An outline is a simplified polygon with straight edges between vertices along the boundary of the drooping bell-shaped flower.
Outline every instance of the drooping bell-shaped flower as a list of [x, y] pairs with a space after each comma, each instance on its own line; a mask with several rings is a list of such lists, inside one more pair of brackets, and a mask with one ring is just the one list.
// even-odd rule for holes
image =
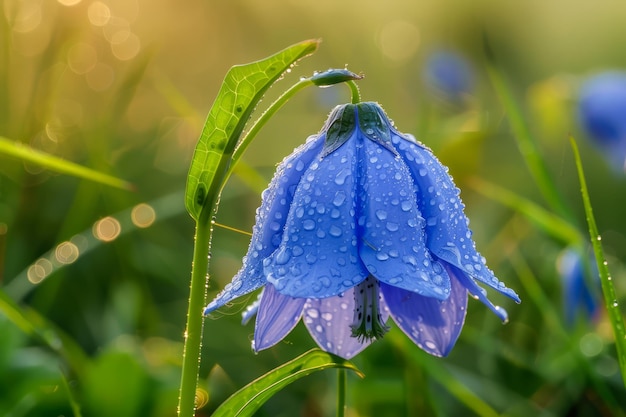
[[409, 135], [399, 133], [378, 104], [370, 102], [337, 106], [320, 133], [311, 137], [280, 164], [257, 212], [251, 243], [241, 269], [231, 283], [205, 308], [206, 315], [236, 298], [263, 287], [257, 303], [244, 313], [244, 321], [257, 313], [253, 348], [258, 351], [274, 345], [284, 338], [302, 318], [312, 337], [322, 349], [346, 358], [352, 357], [386, 332], [389, 317], [423, 350], [438, 357], [448, 354], [458, 337], [465, 319], [468, 293], [483, 302], [503, 321], [507, 320], [506, 312], [489, 301], [481, 284], [489, 286], [519, 302], [518, 296], [497, 279], [475, 248], [458, 190], [445, 168], [429, 150]]
[[579, 97], [578, 112], [580, 123], [592, 141], [602, 152], [613, 168], [619, 172], [626, 172], [626, 73], [620, 72], [605, 72], [589, 78], [582, 86]]

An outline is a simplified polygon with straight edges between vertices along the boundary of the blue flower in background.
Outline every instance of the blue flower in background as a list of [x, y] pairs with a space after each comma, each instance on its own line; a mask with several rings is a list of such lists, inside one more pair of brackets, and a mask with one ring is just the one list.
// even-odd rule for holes
[[623, 172], [626, 168], [626, 73], [614, 72], [607, 72], [592, 77], [584, 83], [580, 91], [578, 107], [578, 113], [581, 124], [596, 146], [600, 148], [611, 165], [619, 171]]
[[495, 277], [475, 248], [457, 189], [445, 168], [429, 150], [409, 135], [398, 133], [377, 103], [344, 104], [335, 108], [320, 133], [311, 137], [280, 164], [258, 210], [249, 250], [237, 275], [206, 308], [205, 315], [238, 297], [264, 286], [257, 303], [244, 313], [244, 322], [256, 312], [256, 324], [253, 347], [257, 352], [281, 341], [301, 319], [320, 348], [349, 359], [386, 333], [389, 316], [422, 350], [437, 356], [447, 355], [458, 337], [465, 319], [468, 293], [485, 304], [503, 321], [507, 320], [506, 312], [489, 301], [479, 283], [485, 284], [519, 302], [518, 296]]
[[450, 99], [455, 100], [461, 99], [462, 95], [472, 92], [474, 84], [474, 77], [473, 72], [468, 62], [461, 56], [455, 53], [447, 51], [440, 51], [430, 55], [427, 60], [424, 74], [426, 83], [440, 92]]
[[[571, 247], [563, 251], [558, 259], [557, 267], [562, 279], [563, 289], [563, 300], [566, 322], [570, 325], [574, 324], [577, 313], [582, 312], [586, 318], [591, 319], [595, 317], [598, 310], [598, 301], [587, 284], [585, 277], [585, 266], [579, 252]], [[595, 259], [591, 257], [590, 262], [591, 267], [594, 272], [593, 277], [593, 282], [599, 285], [599, 278], [595, 264]]]

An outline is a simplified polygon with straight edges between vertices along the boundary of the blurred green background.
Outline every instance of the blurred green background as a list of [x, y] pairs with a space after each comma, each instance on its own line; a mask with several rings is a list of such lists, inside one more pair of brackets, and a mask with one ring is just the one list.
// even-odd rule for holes
[[[0, 416], [71, 416], [79, 408], [84, 416], [175, 416], [193, 241], [193, 220], [185, 213], [182, 192], [192, 152], [207, 113], [229, 66], [259, 59], [306, 38], [323, 38], [319, 52], [304, 60], [271, 89], [259, 110], [300, 77], [332, 67], [366, 74], [359, 84], [363, 98], [380, 102], [401, 131], [414, 134], [447, 164], [461, 190], [477, 245], [498, 277], [522, 296], [521, 306], [492, 293], [491, 300], [509, 310], [510, 322], [504, 327], [484, 306], [471, 300], [466, 325], [455, 348], [447, 359], [431, 358], [410, 343], [397, 328], [354, 360], [367, 378], [349, 377], [348, 416], [478, 415], [619, 416], [626, 404], [611, 331], [602, 311], [592, 318], [580, 313], [574, 323], [566, 323], [563, 285], [556, 263], [566, 244], [534, 226], [527, 217], [483, 195], [481, 181], [497, 184], [543, 207], [547, 207], [518, 150], [508, 118], [486, 74], [485, 39], [510, 85], [552, 176], [572, 213], [572, 221], [584, 234], [585, 220], [568, 135], [573, 134], [581, 146], [594, 210], [620, 301], [625, 299], [626, 220], [622, 204], [626, 182], [585, 139], [576, 120], [577, 87], [590, 75], [600, 70], [626, 68], [626, 6], [618, 2], [552, 1], [288, 1], [2, 0], [0, 12], [0, 135], [133, 183], [136, 191], [123, 191], [58, 174], [0, 154]], [[320, 129], [331, 108], [350, 99], [347, 87], [337, 87], [301, 92], [270, 122], [248, 150], [244, 163], [225, 190], [217, 222], [249, 232], [262, 191], [282, 157]], [[244, 300], [206, 320], [200, 379], [202, 406], [197, 415], [207, 415], [237, 388], [315, 345], [301, 325], [278, 346], [255, 355], [249, 348], [254, 326], [240, 326], [240, 313], [246, 304]], [[325, 371], [297, 382], [269, 401], [258, 416], [332, 416], [335, 398], [335, 371]], [[454, 100], [430, 86], [424, 74], [429, 57], [440, 50], [453, 51], [466, 59], [473, 74], [473, 89]], [[216, 294], [238, 270], [250, 237], [218, 227], [214, 235], [209, 296]]]

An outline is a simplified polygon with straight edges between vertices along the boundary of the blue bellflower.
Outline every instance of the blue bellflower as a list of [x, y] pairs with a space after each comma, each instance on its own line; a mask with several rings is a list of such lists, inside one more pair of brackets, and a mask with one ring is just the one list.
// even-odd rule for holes
[[244, 321], [256, 313], [253, 349], [257, 351], [273, 346], [285, 337], [302, 318], [312, 337], [322, 349], [348, 359], [385, 334], [389, 317], [423, 350], [437, 356], [447, 355], [458, 337], [465, 319], [468, 293], [485, 304], [503, 321], [507, 320], [506, 312], [489, 301], [479, 283], [489, 286], [519, 302], [518, 296], [497, 279], [476, 250], [457, 189], [447, 171], [430, 150], [408, 135], [398, 132], [377, 103], [339, 105], [332, 112], [323, 129], [281, 162], [269, 187], [263, 194], [248, 252], [237, 275], [205, 309], [207, 314], [241, 296], [263, 287], [257, 303], [244, 313]]
[[426, 63], [424, 78], [427, 84], [437, 92], [441, 93], [447, 98], [454, 101], [460, 100], [463, 96], [472, 92], [474, 85], [474, 77], [472, 69], [470, 65], [466, 59], [457, 53], [450, 51], [439, 51], [430, 55]]
[[581, 88], [578, 106], [578, 113], [580, 122], [592, 141], [604, 154], [606, 158], [614, 169], [620, 172], [626, 171], [626, 73], [616, 72], [606, 72], [589, 78]]
[[[597, 315], [599, 304], [596, 293], [589, 287], [585, 278], [586, 272], [585, 264], [578, 250], [571, 248], [566, 248], [558, 258], [557, 267], [562, 279], [563, 291], [563, 301], [566, 321], [568, 325], [573, 325], [579, 312], [583, 313], [585, 318], [593, 320]], [[600, 287], [600, 280], [593, 255], [589, 260], [592, 272], [592, 283]]]

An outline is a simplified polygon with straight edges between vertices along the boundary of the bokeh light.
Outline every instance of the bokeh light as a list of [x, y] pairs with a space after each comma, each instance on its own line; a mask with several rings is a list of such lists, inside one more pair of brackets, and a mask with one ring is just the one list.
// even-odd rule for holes
[[28, 280], [33, 284], [38, 284], [46, 278], [54, 269], [53, 264], [49, 260], [44, 258], [40, 258], [33, 264], [29, 268], [27, 274]]
[[59, 263], [64, 264], [70, 264], [74, 262], [78, 259], [80, 253], [78, 247], [72, 242], [67, 241], [61, 243], [56, 247], [55, 252], [55, 258]]
[[156, 214], [153, 207], [145, 203], [141, 203], [132, 208], [131, 215], [131, 219], [134, 225], [140, 228], [145, 228], [151, 226], [154, 222], [156, 218]]
[[93, 227], [93, 234], [96, 239], [106, 242], [110, 242], [114, 240], [118, 237], [121, 232], [121, 226], [120, 222], [116, 219], [110, 216], [102, 219], [95, 223]]
[[89, 20], [92, 25], [101, 27], [107, 24], [111, 18], [111, 11], [108, 5], [100, 1], [95, 1], [89, 5], [88, 12], [88, 16]]

